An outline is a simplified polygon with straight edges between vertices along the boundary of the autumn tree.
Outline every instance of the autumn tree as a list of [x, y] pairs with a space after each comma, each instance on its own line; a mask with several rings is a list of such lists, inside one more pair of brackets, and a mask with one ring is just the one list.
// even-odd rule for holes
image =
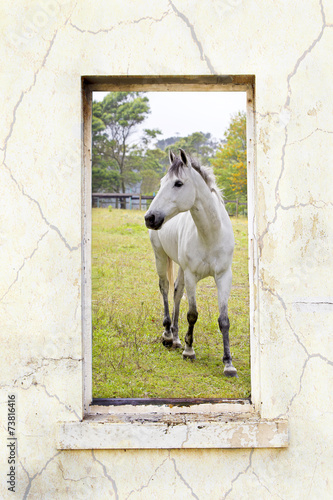
[[247, 170], [246, 166], [247, 162], [246, 157], [246, 114], [243, 112], [239, 112], [232, 117], [231, 122], [225, 133], [226, 142], [218, 148], [215, 157], [211, 159], [211, 163], [214, 169], [218, 185], [222, 188], [225, 197], [231, 199], [237, 198], [241, 201], [247, 201]]

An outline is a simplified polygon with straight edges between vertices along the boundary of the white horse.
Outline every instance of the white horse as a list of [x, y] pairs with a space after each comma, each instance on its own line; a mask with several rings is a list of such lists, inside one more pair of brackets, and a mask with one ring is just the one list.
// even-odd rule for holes
[[[196, 302], [196, 286], [198, 281], [208, 276], [213, 276], [217, 285], [219, 312], [218, 324], [223, 337], [224, 351], [223, 361], [225, 365], [224, 372], [226, 376], [237, 376], [237, 371], [232, 363], [229, 344], [228, 298], [230, 294], [232, 278], [231, 266], [234, 247], [234, 237], [231, 223], [211, 168], [203, 167], [193, 160], [188, 158], [183, 150], [180, 150], [180, 157], [176, 157], [172, 152], [169, 153], [170, 167], [167, 174], [161, 181], [161, 186], [149, 209], [145, 215], [145, 223], [148, 228], [152, 245], [154, 250], [160, 289], [164, 304], [164, 324], [165, 330], [162, 337], [164, 346], [182, 347], [178, 334], [178, 322], [180, 301], [185, 287], [189, 306], [187, 317], [189, 327], [185, 337], [185, 348], [183, 352], [183, 358], [195, 359], [195, 352], [193, 348], [193, 329], [198, 317]], [[168, 271], [173, 261], [180, 266], [174, 289], [174, 304], [172, 322], [170, 318], [168, 302], [168, 294], [169, 286]]]

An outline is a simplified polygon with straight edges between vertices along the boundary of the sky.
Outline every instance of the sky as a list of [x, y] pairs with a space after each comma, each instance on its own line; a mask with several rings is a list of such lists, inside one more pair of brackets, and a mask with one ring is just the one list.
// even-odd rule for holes
[[[165, 139], [176, 135], [183, 136], [187, 136], [194, 132], [211, 133], [213, 138], [218, 140], [223, 139], [225, 131], [230, 123], [231, 116], [237, 112], [246, 110], [246, 92], [147, 92], [146, 95], [149, 99], [151, 112], [143, 123], [141, 128], [131, 140], [141, 137], [141, 131], [146, 128], [158, 128], [162, 133], [157, 139]], [[93, 99], [99, 101], [103, 99], [107, 93], [105, 92], [93, 92]]]

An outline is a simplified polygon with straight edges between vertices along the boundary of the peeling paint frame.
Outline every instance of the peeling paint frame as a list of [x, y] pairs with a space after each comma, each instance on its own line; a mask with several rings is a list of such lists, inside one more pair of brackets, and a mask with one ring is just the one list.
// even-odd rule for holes
[[[82, 159], [82, 343], [83, 359], [82, 422], [59, 423], [57, 443], [58, 449], [106, 449], [188, 448], [223, 448], [288, 447], [288, 427], [286, 419], [261, 420], [260, 413], [260, 373], [258, 275], [258, 260], [257, 227], [255, 205], [257, 188], [255, 159], [256, 155], [255, 114], [255, 75], [223, 75], [219, 76], [167, 76], [163, 77], [149, 76], [82, 76]], [[92, 91], [201, 91], [208, 92], [245, 91], [247, 95], [247, 154], [249, 243], [250, 325], [251, 378], [251, 400], [224, 400], [217, 403], [207, 402], [195, 403], [189, 406], [172, 406], [165, 403], [134, 406], [125, 403], [115, 406], [92, 405], [92, 365], [91, 296], [91, 187]]]

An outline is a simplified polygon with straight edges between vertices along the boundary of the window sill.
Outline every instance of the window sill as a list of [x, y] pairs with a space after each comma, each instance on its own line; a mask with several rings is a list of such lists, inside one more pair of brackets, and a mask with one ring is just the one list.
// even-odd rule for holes
[[239, 408], [235, 405], [227, 410], [224, 405], [209, 405], [201, 411], [184, 408], [180, 410], [166, 407], [151, 407], [147, 413], [147, 406], [144, 412], [133, 412], [133, 408], [118, 407], [116, 411], [112, 408], [112, 413], [108, 413], [100, 407], [92, 407], [93, 412], [85, 417], [83, 421], [69, 422], [62, 422], [58, 424], [57, 446], [58, 450], [73, 449], [183, 449], [236, 448], [282, 448], [288, 446], [288, 421], [284, 419], [261, 419], [259, 415], [253, 411], [253, 407], [249, 404]]

